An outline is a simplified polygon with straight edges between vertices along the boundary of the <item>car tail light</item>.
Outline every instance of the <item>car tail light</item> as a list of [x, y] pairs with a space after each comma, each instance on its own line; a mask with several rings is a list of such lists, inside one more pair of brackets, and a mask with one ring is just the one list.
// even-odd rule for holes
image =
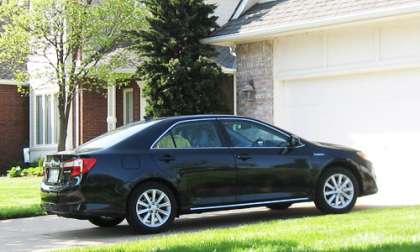
[[93, 168], [96, 163], [96, 159], [94, 158], [78, 158], [64, 162], [63, 167], [65, 169], [70, 169], [71, 171], [71, 176], [74, 177], [78, 176], [82, 174], [86, 174], [87, 172]]

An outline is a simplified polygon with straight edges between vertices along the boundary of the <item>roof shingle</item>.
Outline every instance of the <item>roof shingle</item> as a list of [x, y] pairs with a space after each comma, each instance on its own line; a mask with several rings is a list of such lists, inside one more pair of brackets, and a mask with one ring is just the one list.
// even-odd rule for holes
[[0, 62], [0, 80], [13, 80], [14, 78], [14, 74], [10, 68], [10, 66], [6, 64], [1, 64]]
[[420, 3], [420, 0], [277, 0], [272, 2], [257, 4], [237, 19], [229, 22], [219, 30], [213, 33], [211, 37], [244, 33], [245, 32], [251, 32], [278, 26], [298, 24], [302, 22], [315, 21], [319, 19], [332, 18], [348, 15], [361, 13], [370, 10], [379, 10], [383, 8], [389, 8], [406, 5]]

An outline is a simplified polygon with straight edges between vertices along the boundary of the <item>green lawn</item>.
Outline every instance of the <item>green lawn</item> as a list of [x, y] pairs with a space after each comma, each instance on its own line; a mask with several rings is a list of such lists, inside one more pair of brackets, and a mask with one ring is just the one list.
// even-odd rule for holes
[[[287, 251], [302, 252], [307, 251], [326, 252], [335, 251], [354, 252], [393, 251], [416, 252], [420, 251], [420, 207], [408, 207], [404, 208], [394, 208], [358, 210], [346, 215], [336, 215], [304, 217], [278, 220], [229, 228], [214, 229], [192, 233], [185, 233], [170, 235], [165, 235], [147, 240], [100, 247], [95, 247], [64, 250], [68, 252], [109, 251], [148, 251], [181, 252], [204, 251], [212, 252], [237, 251]], [[280, 218], [283, 213], [278, 212]]]
[[0, 219], [5, 219], [23, 217], [35, 216], [44, 214], [40, 206], [40, 186], [41, 178], [37, 177], [9, 178], [5, 177], [0, 177]]

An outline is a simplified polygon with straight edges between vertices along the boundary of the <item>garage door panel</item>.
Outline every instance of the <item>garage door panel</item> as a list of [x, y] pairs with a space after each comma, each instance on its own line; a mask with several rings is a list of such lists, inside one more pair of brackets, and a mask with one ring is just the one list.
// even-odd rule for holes
[[377, 168], [382, 198], [398, 201], [408, 202], [416, 198], [420, 204], [420, 188], [415, 186], [420, 175], [420, 166], [418, 162], [417, 144], [420, 143], [420, 70], [395, 71], [394, 72], [353, 75], [331, 78], [320, 78], [282, 82], [281, 92], [277, 97], [275, 112], [276, 124], [309, 140], [337, 143], [365, 151]]
[[367, 75], [353, 75], [342, 77], [309, 79], [283, 82], [286, 87], [285, 90], [286, 93], [280, 102], [287, 106], [316, 105], [320, 103], [331, 105], [337, 103], [366, 103], [366, 98], [375, 102], [380, 101], [385, 102], [413, 100], [418, 101], [420, 93], [419, 87], [420, 85], [420, 70], [415, 71], [406, 71], [386, 73], [379, 73]]

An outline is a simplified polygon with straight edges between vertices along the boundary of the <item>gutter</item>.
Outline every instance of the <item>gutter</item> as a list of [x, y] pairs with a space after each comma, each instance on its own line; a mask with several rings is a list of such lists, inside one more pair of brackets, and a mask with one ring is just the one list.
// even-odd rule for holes
[[0, 85], [18, 85], [18, 82], [14, 80], [10, 80], [0, 79]]
[[296, 32], [304, 30], [315, 29], [328, 26], [339, 25], [355, 22], [371, 21], [373, 19], [377, 19], [390, 18], [403, 15], [416, 14], [420, 12], [420, 3], [411, 4], [397, 7], [390, 7], [372, 11], [368, 11], [360, 13], [341, 16], [339, 17], [319, 19], [320, 20], [302, 22], [291, 25], [282, 25], [250, 31], [241, 32], [232, 34], [205, 38], [200, 41], [205, 44], [222, 45], [231, 45], [235, 42], [248, 41], [255, 41], [263, 38], [274, 37], [285, 33]]

